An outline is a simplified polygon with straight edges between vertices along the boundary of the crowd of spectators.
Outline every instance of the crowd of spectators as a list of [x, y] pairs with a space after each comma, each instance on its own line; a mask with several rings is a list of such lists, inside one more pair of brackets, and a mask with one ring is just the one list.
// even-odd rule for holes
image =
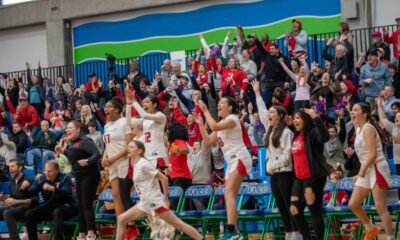
[[[324, 67], [307, 59], [307, 34], [299, 20], [293, 20], [293, 29], [285, 34], [285, 46], [289, 51], [288, 56], [283, 55], [277, 44], [269, 40], [268, 34], [263, 33], [260, 40], [256, 33], [246, 36], [241, 26], [237, 26], [232, 43], [231, 32], [227, 33], [222, 45], [218, 43], [209, 45], [201, 33], [199, 44], [200, 48], [196, 56], [189, 56], [185, 72], [181, 71], [182, 66], [165, 58], [159, 72], [155, 73], [154, 79], [148, 79], [139, 69], [139, 62], [130, 62], [130, 71], [126, 73], [114, 73], [114, 79], [98, 79], [96, 73], [91, 73], [87, 83], [75, 87], [62, 76], [52, 79], [41, 75], [40, 64], [37, 76], [30, 73], [31, 65], [27, 63], [27, 83], [12, 75], [2, 74], [0, 81], [0, 132], [0, 181], [7, 181], [19, 176], [16, 172], [24, 167], [33, 169], [39, 176], [34, 183], [30, 180], [28, 185], [33, 185], [31, 192], [47, 194], [52, 190], [55, 179], [61, 179], [61, 186], [55, 186], [60, 197], [53, 203], [74, 205], [70, 186], [72, 174], [71, 163], [65, 155], [55, 151], [56, 145], [69, 145], [65, 131], [68, 123], [74, 119], [82, 124], [81, 133], [92, 139], [101, 155], [104, 151], [103, 128], [107, 121], [104, 110], [106, 103], [117, 97], [126, 107], [124, 89], [133, 89], [138, 103], [149, 96], [156, 97], [160, 108], [167, 117], [165, 139], [165, 146], [177, 145], [186, 151], [181, 152], [184, 156], [170, 161], [163, 169], [167, 175], [187, 179], [183, 188], [198, 184], [210, 184], [217, 186], [223, 183], [224, 171], [223, 157], [219, 145], [212, 146], [205, 139], [196, 117], [201, 113], [197, 100], [201, 100], [207, 105], [211, 115], [217, 120], [217, 103], [222, 96], [229, 96], [237, 101], [239, 108], [239, 118], [251, 142], [254, 165], [257, 160], [256, 146], [263, 147], [266, 129], [260, 119], [254, 91], [250, 82], [259, 80], [261, 95], [266, 107], [277, 106], [285, 108], [288, 113], [287, 122], [291, 123], [291, 114], [298, 109], [314, 108], [329, 131], [330, 140], [325, 143], [324, 154], [331, 172], [342, 171], [347, 176], [355, 176], [361, 167], [354, 149], [355, 130], [350, 117], [350, 112], [353, 105], [359, 102], [368, 103], [378, 119], [382, 122], [382, 132], [388, 131], [385, 145], [393, 145], [395, 164], [400, 175], [399, 137], [400, 119], [400, 97], [399, 50], [400, 18], [396, 18], [399, 30], [389, 34], [387, 29], [372, 34], [373, 44], [354, 62], [353, 38], [347, 23], [343, 22], [338, 25], [339, 35], [327, 40], [321, 55], [325, 61]], [[29, 209], [35, 208], [37, 200], [34, 195], [31, 201], [20, 203], [7, 203], [8, 207], [24, 206]], [[137, 137], [143, 136], [142, 125], [132, 126], [132, 133]], [[172, 129], [180, 129], [178, 135], [185, 134], [178, 139], [167, 139]], [[24, 216], [26, 220], [39, 219], [35, 214], [40, 214], [37, 209]], [[101, 168], [100, 164], [102, 181], [107, 178], [107, 168]], [[16, 194], [13, 198], [26, 199], [30, 194]], [[139, 114], [132, 107], [130, 117], [135, 118]], [[18, 180], [16, 184], [25, 184], [25, 177]], [[69, 208], [58, 214], [74, 213]], [[28, 231], [37, 226], [30, 224]], [[46, 168], [47, 161], [51, 161], [50, 167]], [[45, 196], [43, 201], [53, 201]], [[390, 49], [389, 44], [393, 45], [393, 54]], [[169, 150], [170, 159], [173, 153]]]

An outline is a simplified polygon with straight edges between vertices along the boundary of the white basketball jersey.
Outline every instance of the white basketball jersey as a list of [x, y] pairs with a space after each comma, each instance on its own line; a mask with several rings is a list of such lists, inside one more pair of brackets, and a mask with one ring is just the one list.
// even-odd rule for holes
[[164, 133], [165, 125], [167, 120], [165, 115], [160, 112], [155, 113], [162, 118], [162, 122], [158, 124], [155, 120], [143, 119], [143, 133], [145, 148], [145, 157], [149, 159], [153, 159], [162, 158], [167, 159], [167, 152], [164, 141]]
[[241, 159], [242, 160], [247, 159], [251, 157], [244, 143], [243, 139], [241, 126], [240, 121], [237, 115], [231, 114], [222, 121], [226, 121], [229, 119], [235, 121], [235, 126], [232, 128], [220, 131], [217, 131], [218, 143], [222, 150], [225, 159], [228, 163], [233, 160]]

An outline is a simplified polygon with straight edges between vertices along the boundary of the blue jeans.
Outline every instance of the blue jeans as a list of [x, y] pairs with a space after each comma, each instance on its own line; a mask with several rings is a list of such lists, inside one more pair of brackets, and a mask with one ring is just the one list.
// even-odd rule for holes
[[[52, 152], [52, 151], [45, 149], [36, 148], [29, 150], [26, 154], [26, 165], [30, 166], [34, 165], [35, 169], [36, 172], [38, 169], [43, 170], [45, 165], [48, 160], [54, 160], [55, 158]], [[43, 163], [38, 165], [36, 164], [40, 162], [42, 162]]]

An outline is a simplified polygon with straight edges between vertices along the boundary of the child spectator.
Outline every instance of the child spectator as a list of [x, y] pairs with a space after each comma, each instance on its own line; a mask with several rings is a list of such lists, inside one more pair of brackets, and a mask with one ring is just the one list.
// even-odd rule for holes
[[[323, 198], [325, 203], [326, 203], [325, 206], [330, 207], [338, 206], [342, 206], [346, 204], [348, 200], [348, 194], [343, 190], [338, 190], [336, 194], [336, 199], [334, 200], [332, 199], [333, 195], [333, 193], [331, 192], [325, 194]], [[337, 184], [342, 178], [342, 173], [339, 171], [333, 171], [329, 176], [329, 178], [333, 184]]]

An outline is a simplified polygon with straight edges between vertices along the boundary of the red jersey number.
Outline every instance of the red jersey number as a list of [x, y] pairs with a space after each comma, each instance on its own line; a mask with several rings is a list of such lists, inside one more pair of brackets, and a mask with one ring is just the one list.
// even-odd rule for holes
[[110, 142], [110, 134], [105, 134], [103, 137], [104, 142], [107, 144], [111, 143]]
[[224, 143], [220, 137], [219, 136], [217, 140], [220, 147], [223, 147], [224, 145]]
[[145, 143], [151, 143], [151, 133], [150, 132], [146, 132], [144, 133], [145, 139]]

